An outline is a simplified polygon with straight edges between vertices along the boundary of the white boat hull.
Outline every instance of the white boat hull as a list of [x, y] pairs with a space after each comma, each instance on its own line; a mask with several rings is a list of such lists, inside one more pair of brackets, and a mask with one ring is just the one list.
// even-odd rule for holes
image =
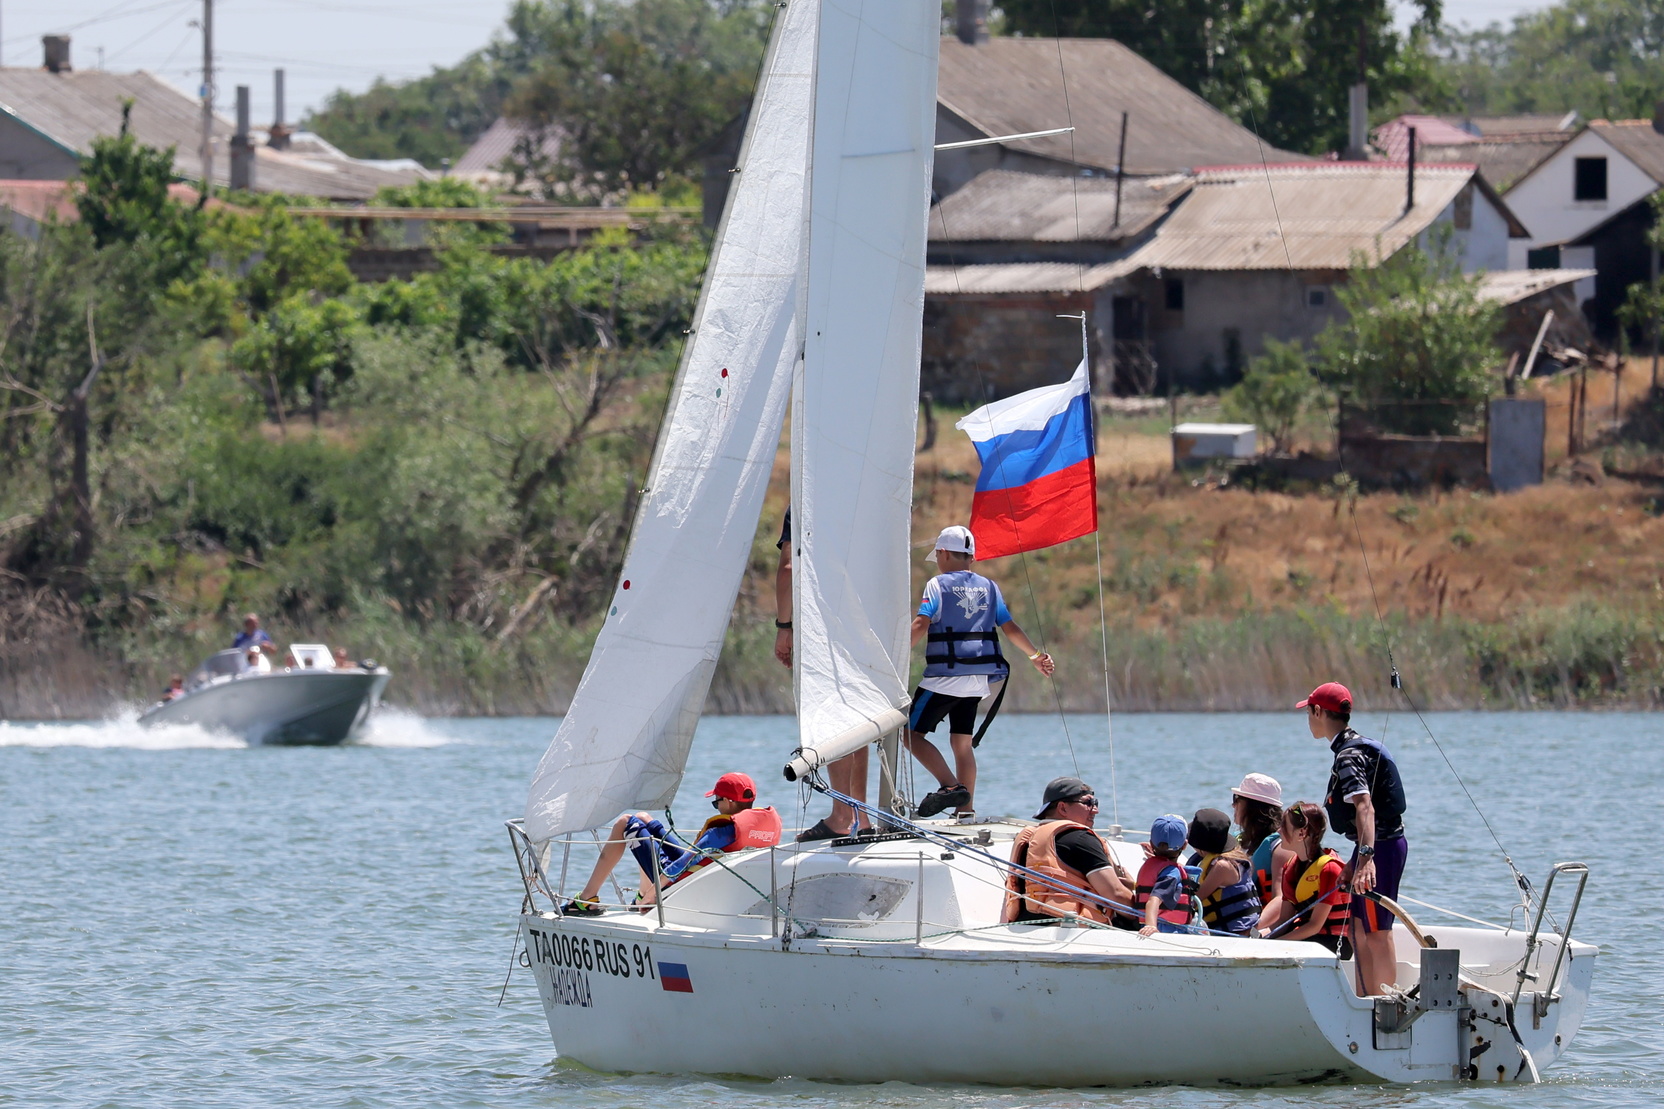
[[[605, 1071], [722, 1073], [853, 1081], [968, 1082], [1002, 1085], [1287, 1084], [1331, 1079], [1405, 1081], [1525, 1077], [1524, 1062], [1505, 1023], [1490, 1023], [1492, 994], [1472, 991], [1476, 1013], [1428, 1012], [1396, 1036], [1376, 1034], [1373, 1002], [1353, 996], [1350, 964], [1312, 943], [1168, 936], [1147, 939], [1120, 930], [986, 925], [994, 899], [985, 885], [916, 840], [778, 855], [776, 881], [788, 873], [909, 885], [877, 919], [844, 928], [823, 919], [817, 936], [787, 940], [772, 936], [754, 891], [769, 889], [769, 852], [754, 852], [736, 865], [754, 889], [711, 867], [685, 882], [667, 897], [666, 918], [620, 911], [595, 919], [524, 913], [526, 944], [555, 1046], [562, 1057]], [[1534, 1029], [1529, 1005], [1522, 1001], [1519, 1031], [1539, 1070], [1556, 1058], [1581, 1022], [1596, 949], [1575, 943], [1554, 1002]], [[1477, 928], [1431, 929], [1442, 946], [1462, 948], [1464, 974], [1512, 996], [1511, 951], [1524, 949], [1524, 934]], [[923, 876], [924, 907], [919, 909], [915, 877]], [[715, 911], [723, 900], [732, 906], [725, 921]], [[682, 967], [687, 981], [664, 975]], [[1416, 967], [1400, 966], [1413, 985]]]
[[386, 669], [355, 670], [279, 671], [264, 674], [250, 673], [223, 679], [197, 689], [180, 698], [154, 706], [139, 716], [140, 726], [192, 725], [242, 738], [250, 744], [338, 744], [365, 730], [390, 676]]

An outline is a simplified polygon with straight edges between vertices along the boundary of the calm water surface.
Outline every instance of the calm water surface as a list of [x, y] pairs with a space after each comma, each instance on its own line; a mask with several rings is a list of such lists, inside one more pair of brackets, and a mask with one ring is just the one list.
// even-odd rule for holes
[[[248, 749], [193, 732], [141, 733], [130, 723], [0, 726], [0, 1106], [560, 1106], [574, 1109], [815, 1107], [1240, 1106], [1623, 1106], [1654, 1102], [1663, 1078], [1664, 893], [1653, 876], [1664, 773], [1656, 715], [1438, 714], [1428, 721], [1511, 855], [1538, 882], [1554, 860], [1585, 859], [1595, 870], [1576, 933], [1602, 947], [1593, 1003], [1580, 1037], [1544, 1087], [1315, 1087], [1273, 1090], [1024, 1090], [600, 1075], [555, 1059], [528, 971], [516, 970], [498, 1007], [515, 933], [518, 888], [501, 821], [519, 813], [529, 776], [555, 721], [386, 719], [369, 743], [338, 749]], [[1249, 769], [1279, 776], [1289, 798], [1316, 798], [1326, 778], [1326, 752], [1293, 714], [1117, 716], [1114, 782], [1121, 823], [1145, 827], [1157, 813], [1228, 805], [1228, 789]], [[1506, 919], [1516, 898], [1496, 847], [1435, 746], [1410, 716], [1359, 718], [1399, 754], [1412, 800], [1407, 894], [1492, 919]], [[1102, 718], [1004, 717], [982, 747], [981, 811], [1029, 813], [1045, 780], [1078, 767], [1107, 803], [1099, 826], [1112, 822], [1110, 756]], [[803, 802], [777, 775], [791, 742], [789, 719], [712, 717], [702, 725], [676, 818], [685, 827], [700, 819], [706, 784], [724, 769], [746, 769], [763, 783], [767, 799], [796, 815]], [[872, 1014], [898, 1028], [931, 1017], [927, 998], [913, 1011]]]

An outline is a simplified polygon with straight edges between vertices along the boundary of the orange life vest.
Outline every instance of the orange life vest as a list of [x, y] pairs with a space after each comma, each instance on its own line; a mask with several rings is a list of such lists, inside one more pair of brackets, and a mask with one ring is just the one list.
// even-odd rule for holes
[[1077, 828], [1092, 831], [1088, 826], [1067, 820], [1055, 820], [1022, 829], [1018, 834], [1012, 849], [1011, 861], [1048, 878], [1057, 879], [1056, 885], [1022, 872], [1012, 871], [1007, 879], [1001, 923], [1013, 923], [1024, 912], [1060, 917], [1071, 915], [1099, 923], [1109, 923], [1109, 915], [1098, 902], [1084, 900], [1076, 890], [1091, 891], [1087, 876], [1062, 862], [1056, 850], [1056, 837], [1064, 831]]
[[1142, 915], [1148, 901], [1153, 894], [1154, 884], [1163, 872], [1170, 867], [1179, 871], [1181, 880], [1181, 892], [1178, 899], [1178, 909], [1161, 909], [1158, 914], [1159, 919], [1169, 923], [1182, 925], [1191, 923], [1192, 913], [1192, 900], [1184, 868], [1175, 860], [1160, 856], [1151, 856], [1145, 860], [1140, 869], [1137, 879], [1134, 905]]
[[[735, 833], [732, 841], [721, 849], [723, 854], [747, 849], [772, 847], [779, 842], [783, 829], [782, 817], [771, 807], [742, 810], [731, 817], [719, 814], [707, 819], [696, 837], [696, 841], [712, 828], [732, 824]], [[673, 883], [681, 880], [711, 863], [711, 858], [705, 855], [669, 881]]]
[[732, 852], [747, 849], [772, 847], [780, 841], [783, 829], [782, 819], [775, 809], [771, 807], [744, 809], [730, 818], [735, 828], [735, 840], [723, 851]]
[[[1328, 904], [1329, 912], [1317, 935], [1344, 936], [1347, 932], [1351, 896], [1340, 870], [1344, 865], [1338, 855], [1331, 849], [1325, 849], [1317, 858], [1307, 863], [1297, 858], [1290, 862], [1284, 873], [1283, 884], [1285, 901], [1292, 895], [1291, 906], [1301, 906], [1309, 902]], [[1328, 891], [1324, 890], [1323, 875], [1332, 863], [1337, 868], [1335, 881]]]

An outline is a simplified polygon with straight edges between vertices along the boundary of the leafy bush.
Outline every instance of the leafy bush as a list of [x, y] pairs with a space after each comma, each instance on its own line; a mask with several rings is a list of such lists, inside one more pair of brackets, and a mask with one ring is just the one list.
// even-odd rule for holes
[[1289, 452], [1294, 430], [1302, 416], [1320, 400], [1321, 387], [1312, 373], [1307, 353], [1298, 341], [1286, 343], [1268, 338], [1264, 354], [1252, 360], [1241, 382], [1227, 391], [1222, 398], [1226, 416], [1253, 423], [1271, 437], [1275, 450], [1280, 453]]

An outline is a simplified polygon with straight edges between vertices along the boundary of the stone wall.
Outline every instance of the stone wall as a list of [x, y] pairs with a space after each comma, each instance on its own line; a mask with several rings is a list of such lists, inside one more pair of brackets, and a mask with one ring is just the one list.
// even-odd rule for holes
[[927, 297], [924, 312], [921, 385], [939, 404], [975, 405], [1067, 379], [1081, 359], [1080, 321], [1058, 318], [1060, 314], [1088, 313], [1095, 389], [1103, 392], [1109, 379], [1108, 359], [1103, 355], [1110, 322], [1107, 300], [1093, 293], [1047, 293], [1043, 294]]

